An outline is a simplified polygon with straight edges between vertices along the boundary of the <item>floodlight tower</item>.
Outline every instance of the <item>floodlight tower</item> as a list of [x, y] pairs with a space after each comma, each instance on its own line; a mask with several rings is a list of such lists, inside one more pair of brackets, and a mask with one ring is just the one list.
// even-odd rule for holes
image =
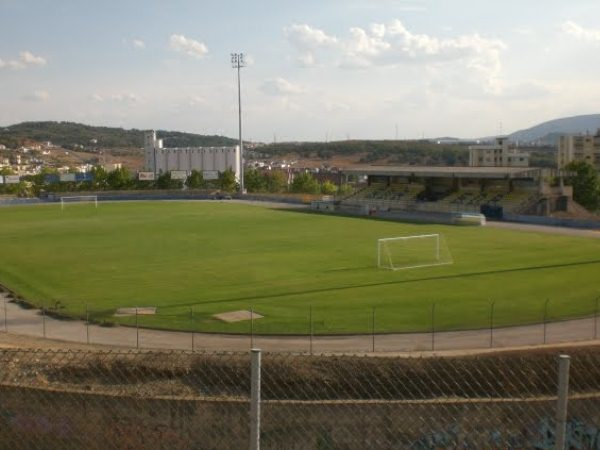
[[241, 98], [240, 68], [245, 67], [244, 54], [242, 53], [231, 53], [231, 63], [233, 68], [237, 70], [238, 94], [238, 104], [239, 126], [239, 137], [240, 159], [240, 190], [243, 195], [245, 191], [244, 182], [244, 160], [243, 151], [242, 128]]

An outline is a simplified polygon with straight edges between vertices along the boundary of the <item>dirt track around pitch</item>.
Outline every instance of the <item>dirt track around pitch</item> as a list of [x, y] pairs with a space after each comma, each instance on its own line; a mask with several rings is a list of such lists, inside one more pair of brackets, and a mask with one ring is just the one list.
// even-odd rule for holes
[[466, 351], [488, 349], [497, 349], [590, 341], [595, 340], [599, 331], [597, 321], [592, 317], [544, 324], [539, 324], [493, 329], [472, 330], [429, 333], [406, 333], [355, 335], [313, 336], [261, 335], [239, 335], [196, 333], [139, 328], [123, 326], [104, 327], [78, 320], [62, 320], [43, 315], [37, 309], [25, 309], [7, 299], [3, 292], [0, 296], [0, 306], [6, 301], [6, 320], [4, 320], [4, 308], [0, 309], [0, 346], [21, 347], [56, 347], [81, 348], [91, 346], [152, 349], [223, 351], [245, 351], [253, 347], [273, 352], [328, 353], [381, 353]]

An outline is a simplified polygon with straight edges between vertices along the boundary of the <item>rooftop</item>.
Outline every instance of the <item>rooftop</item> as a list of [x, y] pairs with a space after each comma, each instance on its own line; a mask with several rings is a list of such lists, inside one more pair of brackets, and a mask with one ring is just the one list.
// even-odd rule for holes
[[520, 179], [527, 178], [538, 178], [543, 170], [541, 168], [519, 167], [476, 167], [454, 166], [450, 167], [446, 166], [399, 166], [377, 165], [365, 165], [363, 166], [356, 166], [342, 170], [342, 173], [357, 175], [380, 175], [384, 176], [419, 177], [428, 177], [433, 178], [440, 177], [469, 178], [516, 178]]

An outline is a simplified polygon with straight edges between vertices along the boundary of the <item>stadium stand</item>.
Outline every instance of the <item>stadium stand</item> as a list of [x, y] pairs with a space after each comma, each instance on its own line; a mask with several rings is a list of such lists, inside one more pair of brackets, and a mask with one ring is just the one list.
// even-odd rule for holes
[[562, 171], [534, 168], [492, 167], [441, 167], [391, 166], [364, 166], [348, 169], [343, 172], [347, 177], [351, 175], [367, 181], [358, 186], [353, 194], [337, 200], [339, 209], [349, 211], [361, 211], [368, 213], [403, 211], [435, 213], [482, 213], [491, 218], [501, 218], [504, 213], [546, 215], [565, 209], [573, 202], [571, 188], [560, 183], [556, 186], [551, 186], [545, 181], [551, 179], [560, 180], [565, 175]]

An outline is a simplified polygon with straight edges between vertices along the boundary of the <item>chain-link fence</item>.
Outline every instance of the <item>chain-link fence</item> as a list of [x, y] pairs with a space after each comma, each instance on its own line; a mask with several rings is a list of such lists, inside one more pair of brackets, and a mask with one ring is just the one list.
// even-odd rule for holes
[[224, 448], [329, 449], [554, 448], [561, 429], [565, 431], [566, 448], [595, 449], [600, 447], [600, 348], [569, 349], [570, 359], [564, 358], [563, 386], [568, 388], [568, 411], [565, 422], [561, 421], [559, 394], [559, 361], [555, 351], [443, 358], [413, 358], [361, 356], [240, 353], [57, 351], [0, 350], [0, 448], [131, 448], [190, 448], [219, 449]]
[[[303, 318], [288, 326], [283, 319], [275, 328], [260, 319], [260, 313], [251, 306], [246, 310], [233, 311], [240, 316], [226, 326], [209, 314], [196, 312], [192, 308], [185, 314], [170, 314], [156, 311], [153, 307], [130, 307], [96, 310], [82, 303], [72, 315], [64, 315], [58, 307], [34, 308], [14, 293], [3, 292], [0, 285], [0, 332], [10, 333], [91, 344], [119, 346], [141, 349], [216, 350], [243, 351], [255, 347], [270, 351], [319, 353], [330, 352], [377, 352], [434, 351], [485, 348], [495, 348], [594, 340], [600, 337], [600, 297], [578, 299], [569, 316], [563, 316], [559, 313], [568, 300], [543, 300], [527, 314], [504, 306], [502, 302], [491, 301], [478, 311], [480, 321], [473, 327], [448, 323], [448, 317], [460, 317], [449, 303], [424, 305], [419, 313], [422, 326], [412, 329], [398, 329], [384, 322], [395, 315], [397, 308], [368, 307], [352, 310], [360, 326], [356, 329], [338, 326], [342, 322], [329, 309], [321, 310], [308, 306], [297, 314]], [[524, 323], [515, 325], [515, 317]], [[170, 325], [170, 330], [162, 328]]]

